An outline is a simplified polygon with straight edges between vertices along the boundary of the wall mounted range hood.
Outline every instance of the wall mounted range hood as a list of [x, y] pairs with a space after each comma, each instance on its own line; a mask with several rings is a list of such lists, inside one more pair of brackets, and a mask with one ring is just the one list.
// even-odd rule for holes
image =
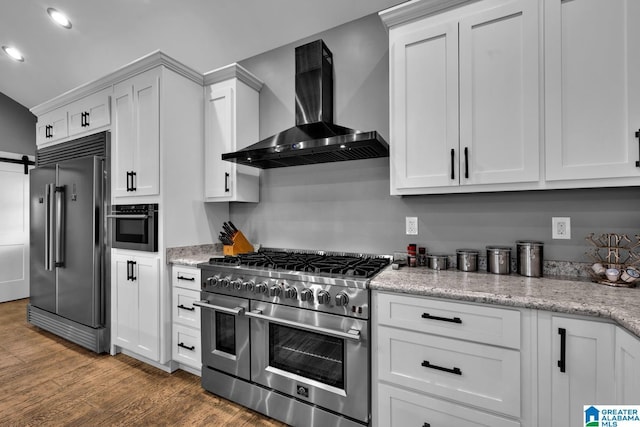
[[387, 143], [376, 131], [362, 132], [334, 124], [333, 119], [333, 61], [332, 54], [321, 39], [295, 48], [295, 94], [296, 126], [283, 131], [236, 152], [222, 154], [222, 159], [236, 163], [264, 169], [300, 165], [372, 158], [389, 156], [389, 148]]

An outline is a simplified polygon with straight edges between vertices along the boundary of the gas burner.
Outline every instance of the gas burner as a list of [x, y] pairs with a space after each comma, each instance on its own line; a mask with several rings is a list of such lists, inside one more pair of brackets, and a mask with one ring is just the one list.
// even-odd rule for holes
[[233, 266], [240, 266], [283, 271], [293, 271], [335, 277], [370, 278], [389, 264], [389, 258], [373, 256], [299, 252], [265, 250], [259, 252], [221, 258], [212, 258], [209, 263]]

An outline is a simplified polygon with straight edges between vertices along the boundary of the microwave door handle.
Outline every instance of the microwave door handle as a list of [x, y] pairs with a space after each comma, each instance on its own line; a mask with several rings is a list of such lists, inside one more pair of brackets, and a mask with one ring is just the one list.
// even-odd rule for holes
[[203, 300], [201, 301], [193, 301], [193, 305], [198, 307], [211, 309], [217, 311], [238, 316], [244, 314], [245, 314], [245, 309], [242, 307], [229, 308], [217, 305], [209, 304], [207, 300]]
[[142, 214], [110, 214], [105, 216], [108, 218], [125, 219], [148, 219], [150, 215]]
[[65, 186], [55, 187], [55, 202], [56, 206], [55, 233], [55, 267], [64, 267], [64, 241], [65, 209], [65, 201], [64, 197], [65, 193]]
[[48, 183], [45, 187], [44, 208], [45, 212], [44, 231], [44, 266], [46, 271], [53, 271], [54, 259], [53, 261], [54, 247], [53, 249], [54, 241], [52, 234], [54, 227], [53, 220], [54, 222], [55, 207], [53, 202], [54, 184]]
[[252, 310], [254, 311], [244, 313], [245, 316], [256, 319], [268, 321], [272, 323], [293, 327], [339, 338], [356, 341], [360, 341], [360, 331], [356, 329], [351, 329], [346, 332], [333, 329], [310, 325], [294, 321], [267, 316], [262, 314], [262, 310]]

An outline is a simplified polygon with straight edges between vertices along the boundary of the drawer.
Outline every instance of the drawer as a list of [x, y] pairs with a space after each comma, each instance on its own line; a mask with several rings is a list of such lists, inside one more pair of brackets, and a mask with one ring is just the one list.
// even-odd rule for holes
[[378, 323], [443, 336], [520, 349], [520, 311], [515, 310], [469, 304], [451, 302], [414, 296], [410, 296], [382, 293], [378, 293]]
[[174, 324], [173, 327], [173, 340], [172, 359], [177, 362], [184, 364], [199, 370], [201, 369], [201, 342], [200, 331], [192, 328], [185, 327], [180, 325]]
[[379, 362], [378, 367], [379, 379], [422, 392], [516, 417], [520, 417], [520, 396], [521, 392], [520, 367], [520, 351], [446, 338], [438, 336], [380, 326], [378, 334], [379, 342], [377, 354]]
[[494, 427], [519, 427], [520, 423], [516, 421], [489, 414], [453, 403], [390, 386], [386, 384], [379, 384], [378, 426], [398, 427], [413, 426], [423, 426], [428, 425], [436, 427], [475, 427], [479, 426]]
[[174, 323], [182, 324], [182, 325], [198, 329], [200, 329], [200, 308], [193, 305], [194, 301], [200, 301], [200, 292], [187, 289], [173, 287], [172, 302], [173, 307], [172, 312], [173, 317], [172, 318]]
[[200, 279], [201, 279], [200, 269], [195, 267], [181, 266], [176, 266], [175, 264], [172, 268], [172, 285], [193, 290], [200, 291], [201, 287]]

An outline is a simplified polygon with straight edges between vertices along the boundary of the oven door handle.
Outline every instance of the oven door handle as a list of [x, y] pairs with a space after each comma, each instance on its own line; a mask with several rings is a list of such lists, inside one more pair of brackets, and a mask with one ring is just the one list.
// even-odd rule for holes
[[142, 214], [109, 214], [105, 216], [108, 218], [117, 219], [148, 219], [150, 215]]
[[353, 328], [346, 332], [307, 324], [273, 317], [262, 314], [262, 310], [252, 310], [254, 311], [244, 313], [245, 316], [256, 319], [293, 327], [339, 338], [356, 341], [360, 341], [360, 331]]
[[193, 305], [198, 307], [211, 309], [214, 310], [229, 314], [232, 314], [237, 316], [245, 314], [245, 309], [242, 307], [229, 308], [221, 306], [209, 304], [206, 299], [201, 301], [193, 301]]

